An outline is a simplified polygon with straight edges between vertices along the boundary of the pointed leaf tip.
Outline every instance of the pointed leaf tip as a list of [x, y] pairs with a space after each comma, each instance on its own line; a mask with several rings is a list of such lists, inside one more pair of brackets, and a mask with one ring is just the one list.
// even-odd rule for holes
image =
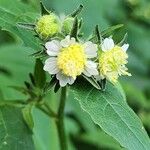
[[78, 8], [69, 16], [74, 17], [75, 17], [79, 14], [80, 14], [83, 8], [83, 5], [81, 3]]
[[50, 13], [49, 9], [48, 11], [47, 9], [44, 5], [42, 1], [40, 1], [41, 13], [41, 15], [51, 14]]

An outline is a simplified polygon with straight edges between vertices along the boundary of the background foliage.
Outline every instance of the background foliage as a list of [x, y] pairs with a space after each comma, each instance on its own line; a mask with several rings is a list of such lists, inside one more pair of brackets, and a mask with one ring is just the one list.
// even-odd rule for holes
[[[48, 9], [52, 9], [61, 16], [65, 13], [70, 13], [80, 4], [84, 4], [84, 10], [81, 15], [85, 21], [82, 30], [86, 33], [85, 37], [89, 35], [95, 24], [99, 24], [101, 31], [112, 25], [123, 23], [125, 26], [113, 35], [117, 42], [122, 38], [125, 33], [128, 32], [128, 40], [130, 47], [128, 51], [129, 57], [129, 61], [128, 65], [129, 69], [132, 74], [132, 78], [124, 78], [120, 80], [127, 95], [127, 102], [141, 119], [149, 135], [150, 135], [150, 67], [149, 69], [150, 61], [149, 43], [150, 39], [150, 4], [149, 0], [95, 0], [93, 3], [93, 0], [42, 0]], [[15, 85], [22, 86], [24, 82], [29, 80], [28, 74], [34, 71], [34, 59], [29, 55], [39, 49], [40, 45], [37, 44], [38, 42], [31, 33], [20, 28], [16, 24], [18, 21], [29, 22], [29, 19], [33, 24], [39, 15], [39, 4], [38, 0], [0, 0], [0, 28], [1, 26], [0, 37], [0, 97], [1, 103], [5, 100], [23, 100], [28, 98], [9, 87]], [[67, 101], [66, 112], [67, 117], [65, 122], [67, 133], [67, 137], [69, 141], [69, 150], [82, 149], [91, 150], [106, 149], [117, 150], [121, 149], [120, 145], [112, 138], [106, 134], [92, 122], [90, 118], [85, 112], [81, 110], [77, 101], [73, 99], [74, 95], [70, 93]], [[32, 113], [34, 121], [34, 134], [33, 139], [37, 150], [46, 150], [50, 148], [54, 150], [59, 150], [58, 138], [57, 136], [56, 127], [53, 119], [50, 119], [37, 109], [34, 109]], [[16, 125], [20, 124], [18, 131], [21, 130], [26, 131], [27, 127], [23, 125], [23, 117], [19, 114], [20, 110], [10, 106], [8, 114], [4, 113], [7, 108], [4, 107], [0, 113], [0, 115], [6, 114], [3, 117], [6, 122], [6, 128], [12, 128]], [[25, 134], [20, 135], [16, 135], [17, 131], [13, 133], [6, 131], [11, 138], [0, 142], [0, 150], [9, 149], [5, 145], [9, 144], [10, 146], [12, 140], [23, 138], [23, 142], [31, 141], [31, 139], [26, 139]], [[58, 97], [52, 92], [45, 98], [55, 111], [57, 109]], [[10, 114], [17, 114], [21, 121], [17, 122]], [[8, 124], [8, 118], [16, 121], [12, 124]], [[24, 144], [23, 150], [29, 146]], [[12, 139], [13, 135], [16, 139]], [[0, 130], [0, 133], [5, 132]], [[27, 131], [30, 135], [30, 131]]]

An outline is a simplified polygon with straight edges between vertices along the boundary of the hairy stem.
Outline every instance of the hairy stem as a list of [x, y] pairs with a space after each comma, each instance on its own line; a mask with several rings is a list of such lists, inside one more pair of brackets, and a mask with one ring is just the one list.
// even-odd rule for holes
[[59, 103], [58, 114], [58, 120], [56, 120], [56, 122], [58, 133], [60, 145], [61, 150], [67, 150], [67, 147], [66, 138], [64, 124], [64, 112], [66, 97], [66, 91], [67, 91], [66, 87], [63, 87], [61, 91], [60, 104]]

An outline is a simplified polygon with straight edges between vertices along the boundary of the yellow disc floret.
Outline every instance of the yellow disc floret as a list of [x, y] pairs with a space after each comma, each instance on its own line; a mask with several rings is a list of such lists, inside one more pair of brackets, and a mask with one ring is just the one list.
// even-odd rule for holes
[[51, 13], [50, 15], [45, 15], [41, 17], [38, 21], [36, 25], [36, 30], [39, 35], [43, 38], [46, 38], [54, 36], [55, 34], [59, 32], [59, 25], [58, 20], [56, 16], [57, 15], [55, 15]]
[[123, 75], [127, 75], [130, 76], [131, 74], [126, 71], [129, 69], [127, 69], [125, 65], [126, 65], [128, 61], [127, 60], [128, 56], [126, 52], [122, 50], [122, 48], [118, 46], [115, 46], [114, 48], [108, 51], [104, 52], [101, 53], [99, 59], [99, 67], [100, 73], [103, 78], [106, 78], [112, 82], [116, 82], [119, 76]]
[[73, 44], [68, 47], [64, 48], [61, 49], [61, 51], [58, 56], [57, 63], [58, 67], [63, 73], [64, 74], [68, 76], [73, 77], [75, 80], [76, 76], [81, 75], [82, 71], [83, 72], [87, 59], [85, 54], [83, 45], [76, 43], [77, 44]]

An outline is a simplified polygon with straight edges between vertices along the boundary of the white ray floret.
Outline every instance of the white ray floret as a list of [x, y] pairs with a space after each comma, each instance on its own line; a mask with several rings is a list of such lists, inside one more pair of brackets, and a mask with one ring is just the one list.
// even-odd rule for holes
[[56, 40], [54, 40], [50, 41], [45, 44], [47, 54], [49, 55], [49, 58], [45, 61], [44, 70], [48, 72], [48, 73], [52, 75], [56, 74], [56, 78], [59, 80], [60, 86], [64, 87], [65, 86], [68, 84], [73, 84], [77, 76], [81, 75], [82, 73], [89, 77], [93, 75], [98, 75], [97, 64], [91, 60], [89, 59], [96, 57], [97, 55], [97, 45], [89, 41], [85, 43], [80, 43], [76, 42], [75, 38], [70, 38], [70, 36], [66, 36], [66, 38], [60, 41]]

